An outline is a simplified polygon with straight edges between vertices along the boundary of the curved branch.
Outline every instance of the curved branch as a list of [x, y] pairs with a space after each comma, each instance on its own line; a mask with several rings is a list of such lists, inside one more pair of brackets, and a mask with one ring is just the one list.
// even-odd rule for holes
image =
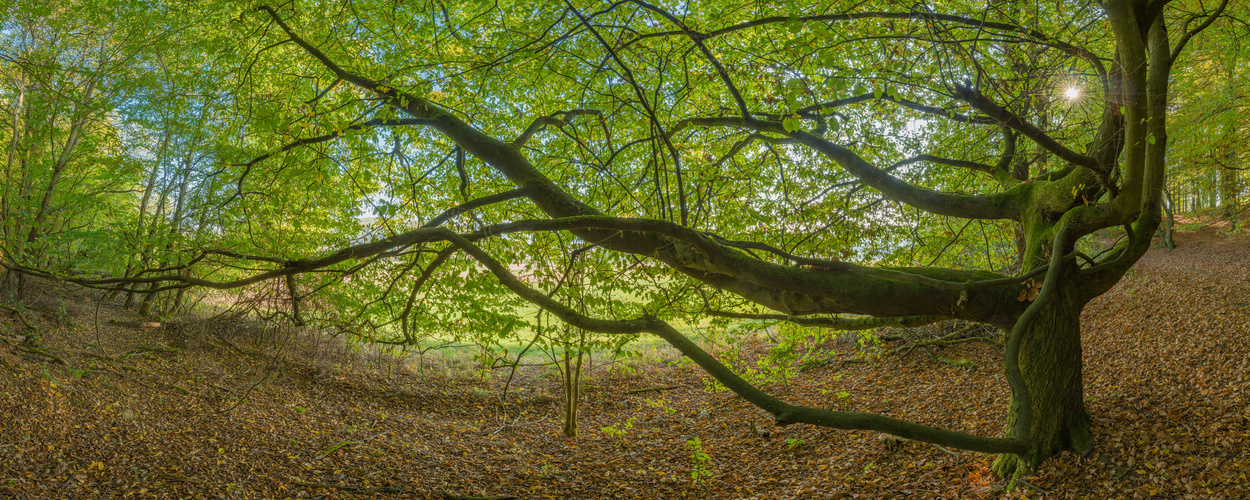
[[482, 197], [462, 203], [454, 207], [448, 209], [421, 226], [421, 228], [430, 228], [440, 226], [445, 222], [453, 217], [480, 207], [514, 199], [522, 197], [526, 195], [525, 189], [521, 188], [517, 188], [504, 192]]
[[[1037, 43], [1055, 47], [1068, 54], [1086, 60], [1097, 71], [1102, 79], [1106, 78], [1107, 73], [1101, 59], [1087, 49], [1070, 43], [1059, 40], [1037, 30], [1014, 24], [967, 17], [914, 10], [910, 12], [862, 12], [791, 17], [787, 16], [774, 16], [757, 19], [729, 26], [703, 33], [695, 33], [705, 39], [715, 37], [765, 25], [798, 22], [830, 22], [871, 19], [918, 20], [934, 20], [964, 25], [975, 28], [992, 30], [1025, 35]], [[685, 35], [684, 31], [665, 31], [640, 35], [630, 42], [651, 38]]]
[[550, 115], [538, 117], [515, 139], [511, 143], [513, 147], [520, 148], [526, 144], [530, 138], [539, 131], [548, 126], [555, 126], [562, 127], [568, 125], [572, 119], [578, 116], [585, 115], [601, 116], [601, 112], [593, 109], [575, 109], [573, 110], [556, 112]]
[[975, 161], [945, 158], [927, 154], [921, 154], [904, 159], [892, 165], [892, 168], [895, 168], [916, 163], [926, 162], [956, 167], [964, 168], [989, 174], [994, 174], [1002, 170], [999, 167]]
[[719, 382], [752, 404], [772, 414], [779, 426], [803, 423], [832, 428], [872, 430], [910, 439], [963, 449], [991, 453], [1022, 453], [1028, 448], [1024, 440], [984, 437], [924, 425], [871, 413], [833, 411], [789, 404], [759, 389], [739, 376], [666, 322], [653, 316], [646, 316], [632, 320], [604, 320], [582, 314], [520, 281], [509, 269], [480, 248], [464, 238], [449, 232], [445, 234], [451, 242], [491, 271], [501, 283], [515, 294], [555, 315], [565, 322], [575, 327], [606, 334], [650, 333], [666, 341], [705, 370]]
[[1067, 162], [1090, 169], [1096, 172], [1106, 172], [1110, 169], [1103, 166], [1093, 157], [1077, 153], [1059, 143], [1035, 125], [1026, 121], [1022, 118], [994, 102], [970, 87], [956, 84], [956, 97], [967, 102], [974, 108], [1016, 131]]
[[975, 116], [960, 114], [944, 108], [926, 105], [906, 99], [902, 99], [890, 94], [872, 92], [850, 97], [807, 106], [799, 109], [796, 113], [804, 117], [812, 117], [824, 115], [826, 109], [841, 107], [872, 100], [876, 100], [892, 102], [913, 110], [930, 115], [943, 117], [957, 122], [973, 124], [987, 125], [998, 124], [997, 120], [982, 116]]
[[716, 70], [720, 78], [734, 99], [743, 118], [750, 118], [751, 114], [742, 95], [722, 65], [702, 41], [704, 37], [692, 31], [680, 20], [665, 10], [641, 0], [632, 0], [632, 2], [660, 15], [681, 29], [703, 54]]
[[262, 154], [244, 163], [235, 163], [229, 165], [245, 167], [237, 182], [237, 191], [240, 195], [243, 191], [243, 183], [249, 175], [253, 166], [277, 154], [299, 147], [330, 141], [342, 137], [344, 132], [348, 130], [360, 130], [377, 127], [390, 127], [414, 125], [432, 125], [430, 120], [411, 118], [406, 119], [375, 119], [355, 124], [329, 134], [325, 134], [320, 136], [296, 140], [284, 145], [276, 150]]
[[849, 149], [812, 134], [800, 131], [786, 132], [780, 123], [757, 120], [746, 120], [734, 117], [714, 117], [710, 118], [694, 118], [683, 120], [692, 125], [707, 126], [729, 126], [787, 135], [796, 141], [822, 153], [869, 186], [893, 199], [934, 214], [973, 219], [1005, 219], [1018, 220], [1017, 200], [1023, 191], [1019, 187], [996, 195], [961, 195], [944, 193], [918, 187], [908, 183], [871, 164]]
[[[1206, 15], [1205, 21], [1195, 28], [1187, 30], [1178, 42], [1171, 52], [1169, 57], [1170, 63], [1174, 63], [1180, 56], [1188, 42], [1195, 36], [1203, 31], [1214, 23], [1221, 15], [1229, 3], [1229, 0], [1222, 0], [1221, 4], [1214, 11]], [[1186, 28], [1189, 22], [1204, 16], [1196, 14], [1186, 21]]]

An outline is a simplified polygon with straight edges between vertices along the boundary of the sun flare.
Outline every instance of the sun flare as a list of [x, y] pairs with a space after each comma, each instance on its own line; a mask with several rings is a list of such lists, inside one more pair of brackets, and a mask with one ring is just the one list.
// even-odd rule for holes
[[1069, 86], [1064, 93], [1067, 100], [1072, 101], [1077, 100], [1081, 96], [1081, 92], [1079, 88], [1075, 86]]

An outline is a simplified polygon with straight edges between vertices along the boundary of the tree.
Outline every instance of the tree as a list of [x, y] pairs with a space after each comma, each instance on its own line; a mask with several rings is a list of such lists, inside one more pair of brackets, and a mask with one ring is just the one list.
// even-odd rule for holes
[[[0, 256], [16, 266], [61, 270], [90, 268], [85, 259], [117, 260], [115, 253], [92, 251], [118, 242], [109, 226], [115, 222], [114, 214], [126, 212], [129, 190], [139, 173], [139, 161], [120, 152], [126, 138], [115, 111], [147, 81], [139, 54], [163, 34], [140, 9], [129, 13], [132, 23], [118, 25], [116, 16], [127, 12], [101, 12], [74, 2], [56, 4], [22, 1], [5, 7], [0, 13], [0, 114], [5, 120], [0, 129], [0, 150], [3, 154], [3, 175], [0, 182]], [[22, 298], [25, 294], [21, 274], [5, 272], [0, 288]]]
[[1245, 22], [1234, 16], [1228, 16], [1217, 21], [1211, 34], [1198, 39], [1182, 58], [1187, 63], [1175, 73], [1174, 86], [1177, 90], [1170, 124], [1178, 140], [1173, 145], [1169, 170], [1169, 187], [1187, 206], [1195, 209], [1219, 206], [1224, 216], [1228, 217], [1241, 211], [1246, 165], [1247, 123], [1244, 112], [1249, 98], [1244, 90], [1248, 76], [1245, 63], [1250, 51], [1234, 27]]
[[[244, 60], [236, 106], [253, 112], [232, 147], [253, 158], [222, 168], [235, 179], [220, 204], [265, 227], [246, 238], [228, 231], [186, 264], [217, 271], [213, 280], [176, 272], [80, 282], [95, 286], [238, 287], [299, 274], [310, 282], [291, 292], [293, 301], [314, 294], [356, 311], [351, 319], [401, 343], [431, 328], [500, 339], [528, 325], [521, 298], [580, 330], [609, 335], [652, 334], [671, 344], [726, 387], [773, 415], [778, 423], [872, 430], [957, 448], [1002, 454], [994, 469], [1004, 475], [1068, 449], [1087, 453], [1094, 445], [1082, 397], [1080, 315], [1083, 305], [1112, 287], [1147, 249], [1159, 222], [1165, 170], [1169, 76], [1184, 47], [1222, 14], [1228, 2], [1109, 0], [1101, 5], [1060, 1], [1062, 8], [1022, 1], [989, 4], [681, 2], [661, 5], [634, 0], [611, 4], [423, 5], [362, 2], [257, 8], [234, 16]], [[1004, 359], [1012, 396], [1004, 437], [984, 437], [883, 416], [792, 405], [750, 384], [673, 326], [683, 318], [710, 315], [746, 317], [850, 329], [960, 319], [993, 325], [1008, 331]], [[342, 217], [319, 232], [289, 208], [305, 206], [325, 218], [350, 206], [372, 206], [376, 238], [344, 246]], [[254, 272], [237, 271], [239, 260], [271, 266]], [[564, 282], [579, 276], [577, 309]], [[1094, 233], [1105, 230], [1124, 236], [1111, 244]]]

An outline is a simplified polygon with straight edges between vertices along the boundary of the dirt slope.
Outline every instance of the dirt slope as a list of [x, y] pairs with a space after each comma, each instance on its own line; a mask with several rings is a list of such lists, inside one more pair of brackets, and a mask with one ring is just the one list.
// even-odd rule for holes
[[[580, 438], [568, 440], [560, 435], [558, 380], [536, 368], [520, 372], [504, 407], [497, 398], [506, 373], [484, 380], [436, 358], [400, 369], [326, 341], [245, 322], [219, 319], [148, 328], [113, 304], [98, 302], [83, 292], [56, 291], [36, 304], [44, 343], [69, 364], [65, 366], [0, 343], [0, 498], [442, 498], [445, 494], [544, 498], [1250, 498], [1250, 241], [1225, 238], [1210, 228], [1178, 235], [1178, 250], [1153, 249], [1121, 284], [1089, 306], [1084, 316], [1087, 395], [1099, 443], [1095, 457], [1060, 456], [1010, 492], [987, 471], [992, 456], [940, 449], [921, 443], [887, 443], [872, 433], [774, 427], [764, 414], [724, 392], [708, 392], [701, 373], [658, 352], [641, 361], [597, 367], [587, 379]], [[849, 410], [872, 411], [988, 435], [999, 433], [1007, 395], [998, 344], [968, 343], [934, 352], [943, 359], [968, 361], [962, 367], [943, 363], [921, 352], [863, 363], [840, 363], [856, 354], [848, 345], [835, 345], [836, 360], [771, 389], [797, 402]], [[3, 337], [12, 342], [28, 333], [10, 313], [0, 313]], [[694, 439], [710, 459], [692, 461]], [[677, 388], [636, 393], [627, 390], [671, 386]], [[691, 471], [710, 473], [694, 485]]]

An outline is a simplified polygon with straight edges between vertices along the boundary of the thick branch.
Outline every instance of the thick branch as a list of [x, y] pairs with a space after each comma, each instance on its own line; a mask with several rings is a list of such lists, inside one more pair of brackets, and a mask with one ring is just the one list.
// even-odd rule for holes
[[[690, 244], [659, 233], [582, 229], [574, 231], [582, 240], [599, 242], [606, 249], [653, 257], [688, 276], [739, 295], [767, 307], [790, 314], [827, 313], [847, 313], [886, 316], [937, 314], [1007, 326], [1023, 308], [997, 299], [1015, 295], [1004, 289], [986, 289], [967, 300], [958, 289], [927, 285], [892, 276], [915, 279], [916, 274], [891, 271], [872, 273], [843, 273], [783, 266], [753, 259], [743, 253], [714, 245], [715, 252], [695, 251]], [[270, 8], [262, 7], [294, 41], [338, 77], [371, 92], [414, 118], [426, 120], [471, 155], [493, 167], [526, 193], [537, 206], [551, 217], [562, 218], [602, 214], [579, 200], [547, 178], [512, 145], [492, 137], [420, 97], [346, 71], [290, 29]], [[866, 176], [874, 171], [887, 179], [877, 183], [889, 191], [904, 191], [907, 199], [937, 206], [939, 213], [968, 215], [979, 218], [1010, 218], [1010, 196], [999, 195], [995, 197], [949, 196], [915, 188], [882, 173], [848, 152], [859, 163], [851, 165]], [[943, 270], [932, 272], [956, 282], [996, 279], [999, 275]], [[780, 124], [749, 121], [761, 131], [780, 134]], [[794, 134], [796, 140], [828, 145], [810, 134]]]
[[926, 325], [949, 319], [939, 316], [874, 317], [870, 316], [858, 317], [813, 317], [771, 314], [742, 313], [707, 309], [703, 312], [711, 316], [740, 319], [785, 321], [805, 326], [820, 327], [852, 331], [880, 328], [912, 328]]
[[795, 140], [825, 155], [866, 184], [893, 199], [935, 214], [974, 219], [1004, 219], [1019, 220], [1017, 205], [1021, 191], [1015, 189], [997, 195], [963, 195], [943, 193], [914, 186], [874, 166], [849, 149], [812, 134], [800, 131], [786, 132], [780, 123], [757, 120], [746, 120], [735, 117], [715, 117], [711, 118], [695, 118], [687, 120], [688, 124], [703, 126], [729, 126], [787, 135]]
[[607, 320], [589, 317], [526, 285], [512, 274], [509, 269], [480, 248], [458, 235], [446, 234], [453, 243], [488, 269], [512, 292], [548, 311], [574, 327], [607, 334], [650, 333], [663, 339], [701, 367], [725, 386], [752, 404], [771, 413], [780, 426], [803, 423], [833, 428], [870, 430], [940, 445], [989, 453], [1020, 453], [1028, 449], [1025, 441], [977, 436], [868, 413], [833, 411], [789, 404], [759, 389], [740, 377], [666, 322], [657, 318], [647, 316], [632, 320]]
[[1097, 172], [1107, 172], [1108, 168], [1100, 164], [1092, 157], [1078, 153], [1064, 146], [1033, 124], [1028, 122], [971, 88], [963, 85], [956, 85], [956, 96], [968, 103], [974, 108], [1004, 124], [1026, 137], [1067, 162], [1090, 169]]

